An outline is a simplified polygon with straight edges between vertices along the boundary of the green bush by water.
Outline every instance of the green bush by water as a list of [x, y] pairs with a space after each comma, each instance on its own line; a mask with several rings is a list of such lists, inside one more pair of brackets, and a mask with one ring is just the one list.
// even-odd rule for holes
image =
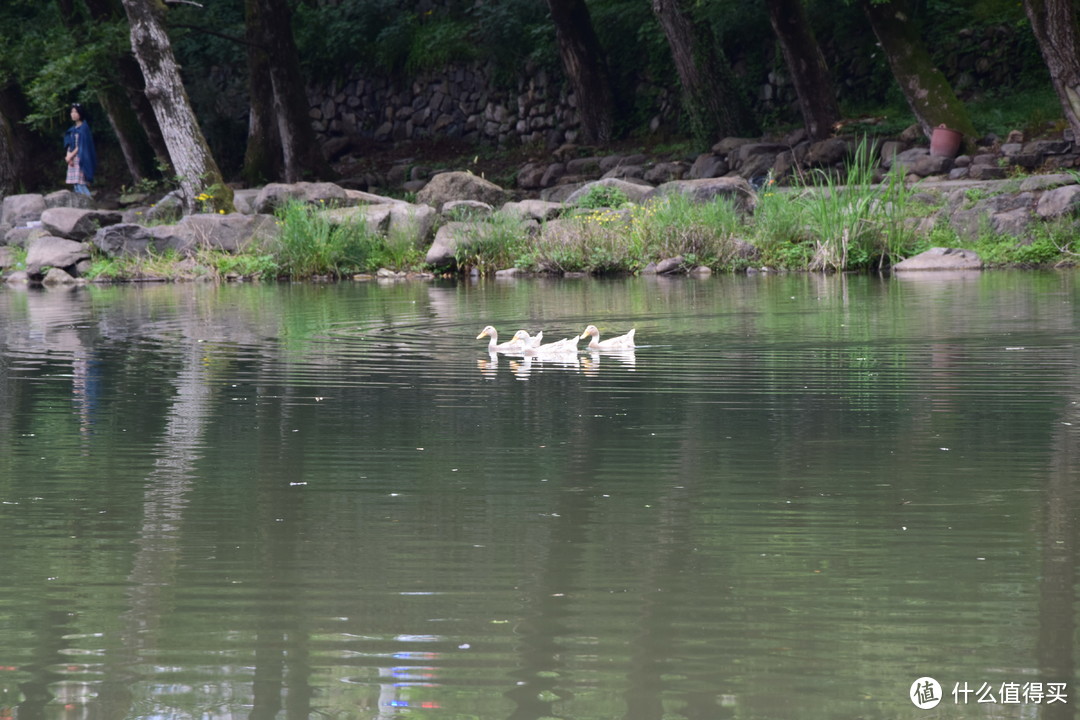
[[332, 223], [320, 209], [299, 201], [289, 201], [275, 212], [281, 233], [274, 249], [274, 256], [282, 273], [296, 279], [324, 276], [340, 277], [370, 269], [385, 250], [385, 242], [362, 221], [345, 223]]

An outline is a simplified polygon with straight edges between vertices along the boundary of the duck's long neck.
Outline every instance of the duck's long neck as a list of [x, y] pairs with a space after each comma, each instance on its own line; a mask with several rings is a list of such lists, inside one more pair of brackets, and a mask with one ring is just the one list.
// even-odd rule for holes
[[497, 333], [491, 333], [489, 336], [489, 343], [488, 347], [489, 351], [494, 351], [498, 343], [497, 337]]

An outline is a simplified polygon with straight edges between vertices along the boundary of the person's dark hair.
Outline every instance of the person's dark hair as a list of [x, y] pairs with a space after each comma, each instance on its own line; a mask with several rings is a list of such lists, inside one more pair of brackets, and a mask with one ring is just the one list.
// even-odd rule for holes
[[86, 110], [82, 104], [77, 102], [70, 105], [69, 110], [72, 109], [76, 110], [79, 114], [80, 120], [84, 122], [88, 122], [89, 118], [88, 114]]

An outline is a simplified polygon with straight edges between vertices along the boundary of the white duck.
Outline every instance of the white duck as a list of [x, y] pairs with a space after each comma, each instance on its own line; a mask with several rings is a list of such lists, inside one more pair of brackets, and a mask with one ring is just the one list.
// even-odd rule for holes
[[526, 330], [518, 330], [508, 342], [498, 343], [498, 334], [495, 328], [489, 325], [482, 330], [476, 339], [490, 338], [487, 349], [489, 353], [498, 352], [518, 352], [539, 345], [543, 335], [542, 331], [531, 337]]
[[636, 329], [632, 329], [626, 334], [601, 341], [599, 331], [596, 326], [590, 324], [580, 336], [580, 340], [590, 336], [592, 337], [588, 345], [588, 349], [593, 350], [622, 351], [631, 350], [636, 347], [634, 340]]
[[523, 353], [530, 356], [544, 356], [572, 354], [577, 354], [579, 337], [575, 336], [550, 343], [526, 347]]

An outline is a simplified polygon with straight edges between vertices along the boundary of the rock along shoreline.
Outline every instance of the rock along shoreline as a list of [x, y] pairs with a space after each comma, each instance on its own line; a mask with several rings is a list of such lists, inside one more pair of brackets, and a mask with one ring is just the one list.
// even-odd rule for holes
[[[565, 219], [581, 212], [581, 202], [598, 188], [612, 189], [631, 204], [644, 205], [677, 192], [697, 204], [722, 196], [750, 214], [764, 177], [774, 181], [817, 169], [841, 171], [854, 143], [839, 137], [813, 144], [769, 143], [729, 138], [689, 163], [658, 162], [647, 168], [643, 156], [591, 156], [582, 148], [561, 148], [554, 157], [567, 161], [550, 164], [537, 176], [537, 168], [527, 164], [517, 175], [517, 188], [510, 191], [469, 172], [442, 171], [415, 185], [414, 202], [327, 182], [276, 184], [233, 191], [237, 213], [182, 215], [182, 202], [174, 192], [150, 205], [140, 196], [124, 198], [124, 206], [99, 208], [92, 199], [64, 190], [45, 195], [25, 194], [6, 196], [0, 204], [0, 270], [6, 283], [42, 284], [84, 282], [93, 257], [118, 258], [171, 252], [183, 262], [202, 248], [231, 253], [271, 251], [280, 231], [273, 212], [288, 200], [310, 204], [332, 224], [363, 223], [372, 233], [403, 235], [423, 251], [429, 272], [399, 272], [388, 268], [364, 277], [431, 277], [454, 268], [455, 250], [469, 226], [497, 212], [517, 215], [529, 236], [568, 231]], [[921, 233], [945, 221], [960, 238], [973, 238], [987, 232], [1026, 244], [1040, 223], [1073, 218], [1080, 203], [1080, 174], [1069, 170], [1005, 178], [1007, 169], [1070, 167], [1080, 163], [1071, 142], [1006, 143], [980, 154], [953, 159], [934, 156], [927, 149], [890, 141], [880, 145], [880, 174], [897, 164], [927, 212], [917, 219]], [[958, 248], [937, 248], [894, 265], [892, 271], [979, 270], [985, 265], [975, 252]], [[703, 270], [674, 258], [660, 258], [644, 272], [685, 273]], [[749, 272], [761, 271], [751, 247], [742, 263]], [[25, 267], [17, 267], [18, 248], [25, 250]], [[498, 268], [500, 274], [517, 274], [516, 268]]]

